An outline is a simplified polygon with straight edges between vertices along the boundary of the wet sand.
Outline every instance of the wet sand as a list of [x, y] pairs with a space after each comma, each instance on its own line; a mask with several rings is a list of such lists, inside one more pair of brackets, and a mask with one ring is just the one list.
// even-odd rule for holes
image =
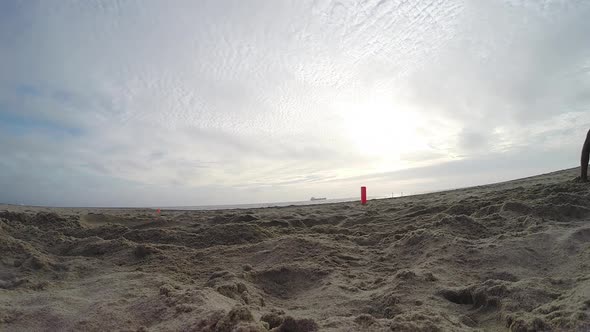
[[366, 206], [350, 203], [243, 210], [203, 211], [164, 211], [159, 215], [148, 209], [106, 209], [46, 208], [0, 205], [0, 331], [15, 331], [286, 331], [590, 331], [590, 184], [572, 182], [579, 169], [569, 170], [493, 185], [423, 195], [370, 201]]

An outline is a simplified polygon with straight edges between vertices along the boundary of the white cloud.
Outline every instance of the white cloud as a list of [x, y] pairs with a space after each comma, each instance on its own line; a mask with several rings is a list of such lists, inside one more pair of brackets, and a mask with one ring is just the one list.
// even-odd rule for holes
[[[590, 7], [585, 1], [471, 1], [324, 1], [263, 1], [247, 2], [237, 1], [124, 1], [25, 2], [1, 5], [0, 26], [0, 126], [13, 129], [0, 135], [5, 144], [0, 150], [7, 159], [0, 166], [3, 173], [0, 184], [15, 187], [14, 192], [0, 196], [0, 200], [60, 204], [150, 204], [166, 198], [172, 205], [190, 205], [193, 198], [205, 204], [305, 198], [321, 190], [335, 197], [357, 192], [348, 178], [462, 160], [468, 164], [491, 153], [509, 156], [527, 147], [541, 154], [558, 147], [573, 154], [590, 120], [585, 114], [589, 98], [590, 38], [588, 34]], [[31, 192], [36, 185], [48, 188], [66, 180], [70, 186], [59, 199]], [[76, 195], [89, 183], [99, 189], [94, 197]], [[109, 200], [100, 196], [110, 188], [118, 188]], [[205, 189], [215, 188], [216, 195], [202, 195]], [[553, 165], [549, 157], [534, 162]], [[22, 123], [15, 133], [14, 121]], [[577, 157], [563, 164], [574, 165]]]

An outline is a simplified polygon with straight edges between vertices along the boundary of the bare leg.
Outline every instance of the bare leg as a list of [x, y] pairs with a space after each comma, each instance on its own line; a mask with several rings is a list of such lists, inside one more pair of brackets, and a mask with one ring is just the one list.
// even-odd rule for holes
[[581, 158], [581, 180], [585, 182], [588, 181], [588, 177], [587, 173], [590, 156], [590, 130], [588, 133], [582, 149]]

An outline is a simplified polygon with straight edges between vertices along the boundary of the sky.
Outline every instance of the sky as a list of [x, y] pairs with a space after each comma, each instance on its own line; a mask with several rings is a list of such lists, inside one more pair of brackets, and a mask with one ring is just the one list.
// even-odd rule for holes
[[0, 203], [60, 206], [178, 206], [275, 202], [308, 200], [312, 196], [333, 198], [356, 197], [364, 184], [372, 196], [400, 195], [485, 184], [578, 166], [580, 149], [590, 122], [590, 1], [453, 0], [417, 1], [391, 0], [365, 1], [305, 0], [93, 1], [0, 1]]

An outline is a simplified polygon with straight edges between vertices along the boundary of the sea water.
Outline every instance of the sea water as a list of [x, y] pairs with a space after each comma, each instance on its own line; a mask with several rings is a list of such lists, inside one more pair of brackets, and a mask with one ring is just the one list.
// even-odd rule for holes
[[350, 202], [360, 200], [357, 198], [343, 198], [339, 199], [332, 199], [320, 200], [310, 201], [312, 200], [304, 201], [284, 202], [264, 203], [242, 204], [214, 205], [192, 206], [185, 206], [163, 207], [160, 209], [177, 210], [214, 210], [237, 209], [267, 208], [272, 207], [300, 206], [307, 205], [314, 205], [334, 203]]

